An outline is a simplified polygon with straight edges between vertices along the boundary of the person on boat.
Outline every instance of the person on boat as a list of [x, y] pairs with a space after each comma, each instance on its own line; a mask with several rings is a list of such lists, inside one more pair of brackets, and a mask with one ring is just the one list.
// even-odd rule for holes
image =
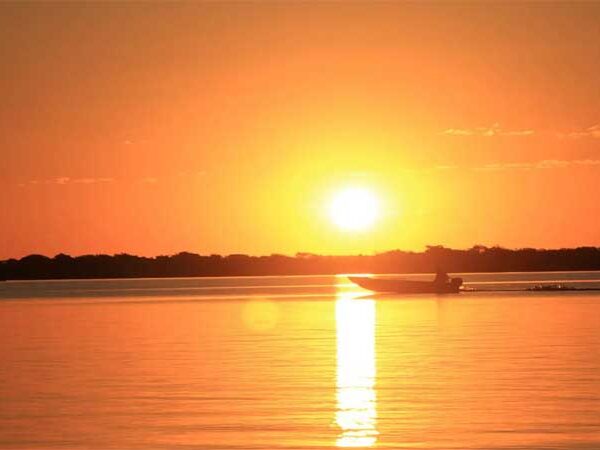
[[444, 285], [449, 283], [450, 282], [450, 278], [447, 273], [439, 268], [438, 268], [436, 272], [436, 277], [435, 275], [434, 283], [437, 285]]

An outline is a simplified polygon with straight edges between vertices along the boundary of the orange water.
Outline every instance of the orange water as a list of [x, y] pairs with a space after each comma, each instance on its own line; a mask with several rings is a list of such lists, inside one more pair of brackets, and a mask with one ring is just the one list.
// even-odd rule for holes
[[[0, 449], [266, 449], [359, 447], [425, 449], [600, 449], [600, 296], [593, 292], [462, 294], [458, 296], [363, 296], [366, 292], [349, 286], [343, 277], [274, 277], [254, 278], [6, 283], [0, 292]], [[477, 281], [510, 283], [525, 279], [580, 279], [582, 274], [504, 275], [478, 275]], [[584, 279], [600, 279], [597, 274], [586, 274]]]

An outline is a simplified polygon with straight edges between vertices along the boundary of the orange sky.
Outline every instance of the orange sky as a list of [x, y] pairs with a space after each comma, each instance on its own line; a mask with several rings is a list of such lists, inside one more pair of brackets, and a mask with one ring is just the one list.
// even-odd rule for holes
[[[2, 215], [0, 222], [0, 259], [35, 253], [129, 253], [155, 255], [185, 250], [202, 253], [367, 253], [398, 248], [419, 250], [428, 243], [467, 248], [474, 244], [545, 247], [600, 245], [600, 3], [558, 4], [436, 4], [253, 2], [249, 3], [159, 4], [0, 4], [0, 172]], [[359, 233], [340, 232], [326, 217], [326, 200], [339, 188], [359, 185], [378, 194], [384, 214], [372, 229]]]

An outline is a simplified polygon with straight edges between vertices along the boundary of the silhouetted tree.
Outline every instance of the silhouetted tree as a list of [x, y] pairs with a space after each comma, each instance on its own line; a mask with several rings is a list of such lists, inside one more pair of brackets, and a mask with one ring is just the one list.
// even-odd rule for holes
[[293, 257], [280, 254], [259, 257], [240, 254], [204, 256], [187, 252], [150, 258], [126, 254], [108, 255], [84, 255], [73, 257], [61, 253], [52, 258], [36, 254], [29, 255], [19, 259], [0, 260], [0, 279], [98, 278], [119, 277], [158, 277], [304, 274], [366, 273], [422, 273], [435, 271], [438, 267], [450, 272], [525, 271], [564, 270], [600, 270], [600, 248], [590, 247], [551, 250], [526, 248], [512, 250], [497, 246], [491, 247], [476, 245], [466, 250], [458, 250], [436, 245], [427, 247], [424, 252], [409, 252], [394, 250], [374, 255], [324, 256], [308, 253], [299, 253]]

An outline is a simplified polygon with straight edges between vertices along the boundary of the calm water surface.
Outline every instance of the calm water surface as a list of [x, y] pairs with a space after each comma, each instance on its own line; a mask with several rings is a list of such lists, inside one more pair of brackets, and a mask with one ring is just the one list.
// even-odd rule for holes
[[[430, 449], [600, 449], [600, 294], [593, 292], [489, 292], [442, 296], [371, 296], [342, 277], [258, 277], [193, 279], [0, 282], [0, 449], [308, 449], [348, 447]], [[534, 283], [556, 281], [588, 287], [600, 286], [600, 273], [465, 274], [470, 287], [485, 289], [520, 289]]]

